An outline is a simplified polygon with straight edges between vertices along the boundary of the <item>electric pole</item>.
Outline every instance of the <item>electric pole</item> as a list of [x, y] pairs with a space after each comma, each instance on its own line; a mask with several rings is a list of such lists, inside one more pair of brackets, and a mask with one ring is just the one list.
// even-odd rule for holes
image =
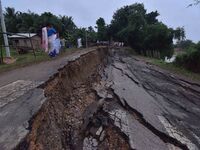
[[1, 0], [0, 1], [0, 11], [1, 23], [3, 35], [4, 41], [6, 52], [6, 57], [10, 57], [10, 50], [7, 36], [5, 22], [4, 21], [4, 17], [3, 13]]

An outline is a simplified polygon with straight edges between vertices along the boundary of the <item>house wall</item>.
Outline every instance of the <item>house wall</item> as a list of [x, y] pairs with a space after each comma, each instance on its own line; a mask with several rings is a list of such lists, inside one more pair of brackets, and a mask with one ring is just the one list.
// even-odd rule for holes
[[[27, 39], [23, 38], [15, 38], [11, 39], [13, 47], [15, 48], [20, 47], [27, 47], [32, 48], [31, 44], [30, 39], [26, 38]], [[42, 48], [41, 45], [41, 38], [39, 36], [35, 36], [31, 38], [33, 46], [33, 48], [37, 50], [37, 49], [41, 49]]]
[[41, 40], [42, 39], [38, 36], [34, 36], [32, 39], [32, 41], [34, 49], [42, 49]]

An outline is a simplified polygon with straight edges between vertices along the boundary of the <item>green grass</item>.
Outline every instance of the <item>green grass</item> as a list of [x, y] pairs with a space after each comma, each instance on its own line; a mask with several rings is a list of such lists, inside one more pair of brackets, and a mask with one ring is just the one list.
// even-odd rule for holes
[[131, 54], [142, 60], [146, 62], [148, 62], [161, 68], [167, 70], [180, 76], [186, 77], [187, 78], [191, 80], [198, 81], [200, 81], [200, 74], [196, 73], [193, 72], [181, 67], [174, 65], [176, 64], [171, 63], [167, 63], [160, 59], [158, 59], [142, 56], [137, 54], [132, 48], [127, 47], [123, 49], [126, 50]]
[[[38, 63], [44, 61], [48, 61], [52, 60], [48, 55], [48, 54], [42, 51], [36, 51], [36, 57], [34, 57], [33, 52], [30, 52], [26, 54], [18, 54], [15, 50], [11, 49], [11, 58], [12, 56], [15, 60], [16, 58], [16, 62], [15, 62], [11, 64], [0, 64], [0, 72], [8, 71], [14, 69], [21, 67], [23, 67], [29, 65]], [[58, 56], [59, 57], [61, 57], [76, 50], [75, 48], [69, 48], [71, 49], [67, 49]], [[3, 54], [4, 58], [6, 56], [5, 51], [6, 50], [3, 50]]]
[[[0, 72], [2, 72], [14, 69], [19, 67], [23, 67], [28, 65], [36, 63], [47, 60], [51, 60], [50, 59], [46, 53], [39, 51], [41, 52], [36, 52], [36, 59], [33, 54], [34, 53], [29, 52], [31, 53], [23, 54], [18, 54], [16, 51], [12, 50], [11, 51], [11, 56], [15, 59], [17, 60], [13, 63], [11, 64], [1, 64], [0, 67]], [[3, 55], [5, 58], [5, 53]]]
[[200, 81], [200, 74], [192, 72], [184, 68], [176, 66], [175, 64], [171, 63], [167, 63], [162, 60], [155, 59], [151, 59], [147, 58], [150, 60], [149, 62], [155, 65], [160, 67], [161, 68], [168, 70], [178, 75], [186, 77], [192, 80], [195, 80]]

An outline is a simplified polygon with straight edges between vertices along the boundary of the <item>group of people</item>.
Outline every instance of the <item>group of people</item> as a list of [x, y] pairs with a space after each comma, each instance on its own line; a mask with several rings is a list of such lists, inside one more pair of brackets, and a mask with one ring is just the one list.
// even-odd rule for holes
[[[49, 55], [50, 57], [54, 57], [58, 55], [60, 51], [61, 47], [61, 43], [65, 45], [65, 41], [60, 40], [57, 32], [50, 23], [46, 27], [42, 28], [42, 46]], [[111, 44], [114, 46], [121, 47], [125, 46], [123, 42], [115, 42]], [[82, 46], [82, 42], [81, 38], [78, 38], [77, 41], [78, 48], [81, 48]], [[109, 43], [108, 41], [100, 41], [102, 42], [97, 41], [97, 45], [101, 44], [106, 45], [110, 44]]]
[[45, 50], [45, 52], [47, 52], [48, 53], [50, 57], [54, 57], [58, 55], [61, 47], [61, 43], [57, 32], [53, 27], [51, 24], [48, 24], [46, 27], [42, 28], [42, 45]]

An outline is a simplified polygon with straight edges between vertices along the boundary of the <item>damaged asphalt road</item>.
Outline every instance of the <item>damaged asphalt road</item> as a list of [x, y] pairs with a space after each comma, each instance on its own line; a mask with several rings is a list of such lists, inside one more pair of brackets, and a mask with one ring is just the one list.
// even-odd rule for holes
[[129, 124], [129, 132], [128, 130], [129, 139], [132, 144], [134, 149], [173, 149], [173, 147], [184, 149], [200, 149], [200, 100], [200, 85], [196, 83], [192, 83], [183, 80], [168, 73], [164, 72], [153, 66], [147, 64], [132, 57], [127, 57], [129, 56], [115, 54], [112, 64], [105, 69], [105, 73], [107, 77], [107, 81], [111, 82], [110, 90], [113, 91], [116, 98], [120, 103], [123, 108], [118, 110], [122, 111], [124, 109], [127, 110], [123, 113], [127, 114], [127, 119], [124, 119], [124, 121], [128, 120]]
[[[27, 129], [20, 135], [25, 136], [15, 148], [25, 150], [25, 149], [36, 150], [50, 149], [54, 150], [71, 149], [93, 150], [98, 149], [114, 149], [125, 150], [129, 149], [148, 150], [168, 150], [183, 149], [196, 150], [200, 149], [200, 85], [180, 78], [128, 55], [120, 50], [109, 50], [106, 48], [101, 48], [95, 51], [91, 51], [70, 62], [62, 68], [47, 81], [42, 84], [38, 83], [20, 82], [21, 87], [29, 87], [28, 84], [32, 85], [28, 91], [20, 92], [17, 101], [10, 100], [10, 107], [16, 103], [19, 114], [21, 114], [19, 106], [20, 103], [24, 104], [26, 97], [21, 95], [30, 95], [31, 91], [45, 94], [35, 101], [30, 97], [26, 100], [35, 102], [34, 106], [40, 105], [39, 110], [35, 109], [29, 122]], [[11, 147], [3, 147], [7, 140], [11, 137], [9, 141], [11, 143], [13, 139], [12, 133], [1, 132], [0, 141], [0, 145], [1, 149], [11, 149]], [[4, 109], [6, 108], [6, 97], [1, 104]], [[1, 130], [5, 125], [0, 123]], [[1, 115], [1, 120], [4, 120], [3, 115]], [[31, 104], [27, 107], [31, 109]], [[13, 129], [16, 124], [12, 124]], [[14, 97], [12, 92], [11, 97]]]

